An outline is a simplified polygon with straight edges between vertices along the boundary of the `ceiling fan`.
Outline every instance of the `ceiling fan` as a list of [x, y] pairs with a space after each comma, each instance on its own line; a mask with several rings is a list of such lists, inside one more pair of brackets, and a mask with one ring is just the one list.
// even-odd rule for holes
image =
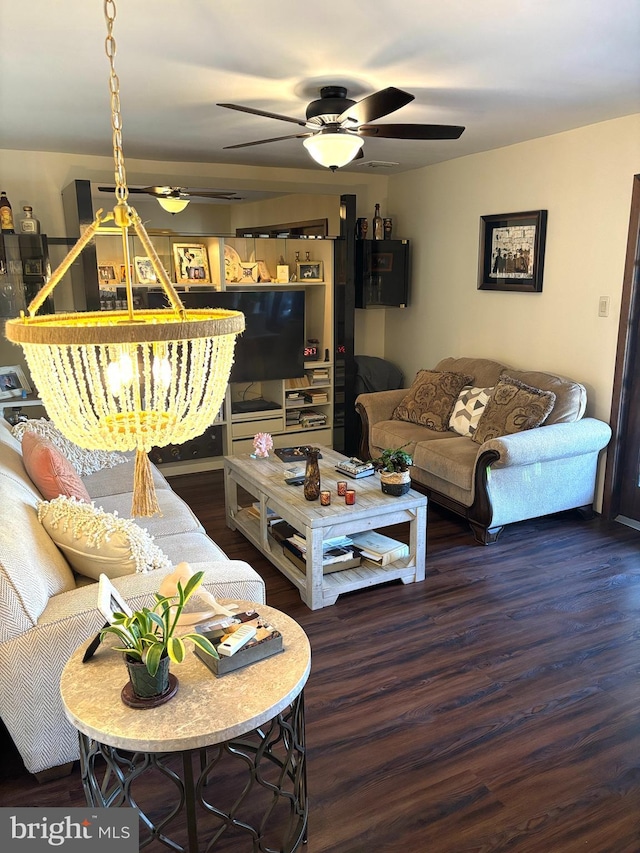
[[303, 138], [303, 144], [314, 160], [333, 171], [362, 156], [364, 137], [424, 140], [458, 139], [465, 128], [461, 126], [414, 124], [372, 124], [370, 123], [393, 112], [414, 100], [414, 96], [392, 86], [374, 93], [357, 102], [347, 97], [347, 88], [340, 86], [325, 86], [320, 89], [320, 98], [311, 102], [306, 108], [306, 121], [245, 106], [223, 103], [216, 105], [239, 111], [293, 123], [305, 128], [305, 132], [224, 147], [229, 149], [245, 147], [294, 138]]
[[[129, 187], [127, 192], [145, 194], [155, 197], [163, 208], [173, 214], [177, 213], [185, 209], [192, 197], [231, 200], [241, 200], [242, 197], [232, 191], [226, 192], [217, 192], [205, 190], [196, 190], [179, 187], [161, 186], [152, 186], [143, 188]], [[102, 192], [115, 192], [115, 187], [106, 187], [102, 186], [97, 189]]]

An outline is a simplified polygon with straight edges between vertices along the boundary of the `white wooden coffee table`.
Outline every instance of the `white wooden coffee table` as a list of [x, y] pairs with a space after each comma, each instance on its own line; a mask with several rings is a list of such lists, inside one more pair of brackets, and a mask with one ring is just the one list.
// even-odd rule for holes
[[[224, 457], [226, 521], [229, 528], [238, 530], [280, 570], [299, 590], [302, 599], [310, 609], [315, 610], [335, 603], [340, 594], [397, 579], [406, 584], [425, 580], [427, 497], [413, 490], [400, 498], [382, 494], [378, 475], [353, 480], [335, 471], [335, 464], [346, 457], [328, 448], [320, 447], [323, 457], [320, 461], [321, 487], [331, 491], [331, 505], [322, 507], [319, 501], [306, 501], [302, 486], [288, 486], [284, 480], [285, 468], [290, 467], [276, 456], [256, 460], [248, 454]], [[322, 544], [324, 539], [381, 528], [403, 522], [410, 523], [409, 555], [384, 567], [369, 564], [328, 574], [322, 574]], [[268, 509], [272, 510], [302, 534], [307, 542], [306, 574], [289, 560], [268, 534]], [[337, 480], [348, 480], [349, 486], [356, 489], [356, 504], [348, 507], [337, 493]], [[253, 496], [259, 507], [258, 518], [248, 511], [250, 505], [240, 506], [238, 500], [238, 485]]]

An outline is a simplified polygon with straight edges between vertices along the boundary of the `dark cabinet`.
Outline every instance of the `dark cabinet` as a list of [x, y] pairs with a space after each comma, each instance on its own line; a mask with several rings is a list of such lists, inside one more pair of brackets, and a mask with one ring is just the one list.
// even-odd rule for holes
[[355, 245], [355, 291], [357, 308], [382, 307], [406, 307], [408, 303], [409, 277], [409, 240], [356, 240]]
[[[26, 311], [29, 304], [50, 276], [50, 268], [46, 235], [22, 234], [1, 234], [0, 239], [0, 316], [7, 318], [18, 317], [21, 311]], [[38, 313], [53, 313], [53, 301], [50, 296]]]

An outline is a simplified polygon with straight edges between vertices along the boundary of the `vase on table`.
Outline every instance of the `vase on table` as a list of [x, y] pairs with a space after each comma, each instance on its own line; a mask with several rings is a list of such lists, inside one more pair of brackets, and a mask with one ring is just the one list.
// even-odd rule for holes
[[319, 499], [321, 487], [319, 463], [319, 458], [320, 452], [319, 448], [308, 448], [304, 484], [304, 498], [310, 501], [314, 501]]

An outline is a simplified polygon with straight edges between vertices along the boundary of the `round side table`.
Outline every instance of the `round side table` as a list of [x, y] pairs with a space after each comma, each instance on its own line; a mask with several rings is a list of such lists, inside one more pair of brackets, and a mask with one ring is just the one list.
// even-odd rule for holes
[[239, 601], [239, 611], [254, 609], [283, 635], [284, 651], [218, 678], [191, 651], [182, 663], [171, 668], [178, 679], [178, 692], [169, 702], [153, 709], [135, 710], [122, 703], [120, 692], [128, 678], [122, 655], [103, 644], [87, 663], [82, 663], [86, 643], [71, 656], [62, 673], [61, 693], [66, 715], [79, 732], [82, 780], [88, 805], [100, 807], [134, 806], [140, 815], [140, 850], [155, 840], [176, 851], [279, 851], [293, 853], [306, 839], [308, 812], [303, 689], [310, 671], [310, 644], [302, 628], [286, 614], [265, 605]]

